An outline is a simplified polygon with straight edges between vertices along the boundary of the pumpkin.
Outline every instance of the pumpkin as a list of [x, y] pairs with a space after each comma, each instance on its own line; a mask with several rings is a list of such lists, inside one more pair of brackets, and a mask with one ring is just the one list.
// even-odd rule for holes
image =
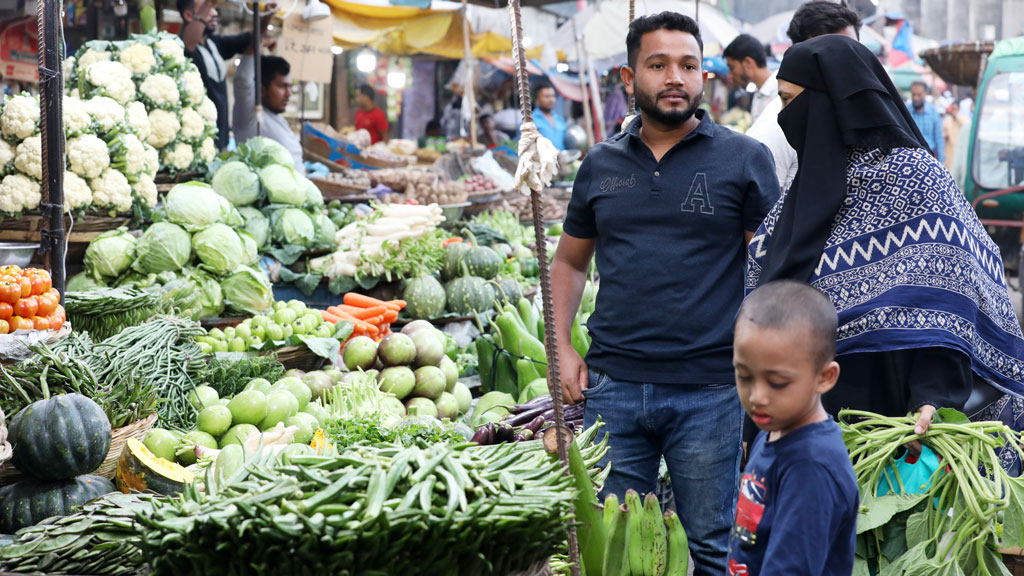
[[406, 301], [405, 313], [414, 319], [427, 319], [440, 317], [444, 314], [446, 303], [446, 294], [444, 286], [432, 276], [421, 276], [408, 281], [404, 290], [402, 299]]
[[442, 266], [441, 275], [442, 280], [449, 281], [462, 276], [464, 272], [461, 266], [460, 262], [462, 258], [472, 247], [468, 244], [464, 242], [454, 242], [445, 247], [445, 253]]
[[494, 299], [493, 290], [486, 280], [475, 276], [460, 277], [449, 282], [445, 287], [447, 303], [449, 311], [462, 315], [478, 313], [488, 309], [492, 306]]
[[469, 275], [473, 276], [477, 276], [487, 280], [495, 278], [501, 270], [503, 260], [501, 256], [491, 248], [483, 246], [474, 246], [462, 256], [461, 262], [465, 264]]
[[522, 292], [516, 280], [512, 278], [504, 277], [496, 280], [493, 289], [495, 296], [495, 301], [501, 304], [508, 303], [516, 305], [522, 297]]
[[149, 490], [160, 494], [169, 495], [181, 492], [186, 484], [191, 483], [194, 478], [193, 473], [178, 464], [156, 456], [138, 439], [129, 438], [118, 461], [115, 476], [117, 488], [125, 493]]
[[27, 478], [6, 486], [0, 487], [0, 533], [13, 534], [19, 529], [37, 524], [48, 517], [69, 515], [76, 508], [96, 498], [115, 491], [114, 485], [106, 478], [94, 475], [83, 475], [72, 479], [47, 482]]
[[111, 425], [103, 410], [92, 400], [80, 394], [74, 393], [36, 401], [18, 412], [13, 418], [9, 433], [13, 447], [12, 463], [19, 470], [35, 478], [46, 481], [67, 479], [92, 472], [101, 465], [108, 453], [111, 441]]

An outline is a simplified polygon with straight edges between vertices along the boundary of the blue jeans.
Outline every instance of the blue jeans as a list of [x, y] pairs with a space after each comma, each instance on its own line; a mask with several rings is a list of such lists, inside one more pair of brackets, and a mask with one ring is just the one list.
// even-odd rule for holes
[[664, 456], [669, 470], [676, 509], [688, 536], [695, 576], [720, 576], [725, 573], [729, 538], [737, 498], [743, 412], [734, 384], [707, 386], [648, 384], [614, 380], [601, 371], [589, 370], [589, 389], [582, 392], [586, 398], [584, 426], [592, 426], [599, 414], [607, 425], [601, 430], [610, 433], [610, 447], [606, 459], [612, 462], [612, 470], [600, 498], [614, 492], [623, 502], [626, 490], [633, 489], [642, 494], [655, 492], [660, 458]]

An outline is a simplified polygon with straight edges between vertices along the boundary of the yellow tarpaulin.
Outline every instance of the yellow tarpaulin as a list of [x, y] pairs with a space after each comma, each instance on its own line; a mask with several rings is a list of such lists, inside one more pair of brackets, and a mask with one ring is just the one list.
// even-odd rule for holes
[[[348, 49], [364, 46], [368, 46], [384, 54], [398, 55], [426, 54], [455, 59], [464, 58], [462, 16], [460, 11], [425, 10], [412, 7], [396, 6], [378, 6], [346, 2], [339, 0], [328, 0], [333, 13], [333, 36], [336, 44]], [[473, 56], [479, 58], [511, 55], [512, 40], [492, 32], [474, 34], [470, 33]], [[538, 46], [527, 51], [528, 58], [539, 58], [542, 48]]]

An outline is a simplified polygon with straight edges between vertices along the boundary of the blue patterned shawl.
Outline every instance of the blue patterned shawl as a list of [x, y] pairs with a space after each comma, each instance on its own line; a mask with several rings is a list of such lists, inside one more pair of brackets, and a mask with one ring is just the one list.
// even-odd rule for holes
[[[836, 217], [811, 284], [825, 293], [835, 305], [839, 318], [837, 353], [873, 352], [941, 346], [960, 351], [970, 357], [972, 370], [1004, 392], [1024, 396], [1024, 337], [1009, 297], [1000, 252], [945, 168], [924, 149], [897, 148], [890, 150], [849, 149], [846, 200]], [[747, 293], [756, 288], [771, 235], [786, 197], [784, 193], [754, 236], [748, 251]]]

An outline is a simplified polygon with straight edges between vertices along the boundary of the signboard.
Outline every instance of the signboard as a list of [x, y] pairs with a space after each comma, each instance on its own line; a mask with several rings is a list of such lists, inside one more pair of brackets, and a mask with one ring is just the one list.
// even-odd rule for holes
[[302, 81], [324, 83], [330, 83], [332, 79], [333, 65], [333, 55], [331, 51], [333, 44], [333, 18], [325, 18], [311, 22], [304, 21], [301, 14], [295, 13], [285, 19], [281, 38], [279, 42], [281, 56], [291, 64], [291, 76], [293, 81]]
[[0, 35], [0, 77], [23, 82], [38, 82], [38, 44], [37, 33], [38, 29], [35, 17], [27, 16], [4, 23]]

